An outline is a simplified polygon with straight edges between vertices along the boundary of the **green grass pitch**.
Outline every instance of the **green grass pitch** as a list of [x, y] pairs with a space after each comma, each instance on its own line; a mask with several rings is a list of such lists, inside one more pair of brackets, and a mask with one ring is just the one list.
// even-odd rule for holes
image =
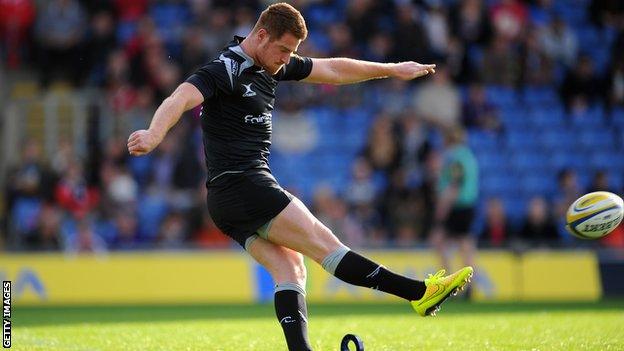
[[[313, 304], [309, 307], [310, 337], [314, 350], [338, 350], [341, 337], [347, 333], [357, 334], [364, 340], [366, 351], [397, 350], [624, 350], [624, 300], [611, 300], [593, 303], [468, 303], [455, 300], [446, 303], [437, 318], [422, 318], [416, 315], [408, 304]], [[86, 350], [285, 350], [285, 345], [271, 305], [203, 305], [199, 306], [113, 306], [91, 307], [13, 307], [12, 350]]]

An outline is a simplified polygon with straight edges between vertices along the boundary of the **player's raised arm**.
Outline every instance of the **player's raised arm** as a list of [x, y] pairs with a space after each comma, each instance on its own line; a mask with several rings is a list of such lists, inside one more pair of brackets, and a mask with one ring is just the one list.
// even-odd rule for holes
[[422, 64], [412, 61], [396, 63], [381, 63], [358, 60], [346, 58], [312, 58], [312, 69], [309, 76], [302, 81], [314, 83], [345, 84], [355, 83], [373, 79], [388, 78], [396, 78], [404, 80], [409, 80], [435, 73], [435, 64]]
[[129, 136], [127, 145], [129, 153], [134, 156], [140, 156], [150, 152], [159, 145], [170, 128], [177, 123], [183, 113], [199, 105], [204, 101], [204, 97], [194, 85], [185, 82], [180, 85], [172, 94], [163, 101], [156, 111], [150, 125], [149, 129], [145, 130], [138, 130], [134, 132]]

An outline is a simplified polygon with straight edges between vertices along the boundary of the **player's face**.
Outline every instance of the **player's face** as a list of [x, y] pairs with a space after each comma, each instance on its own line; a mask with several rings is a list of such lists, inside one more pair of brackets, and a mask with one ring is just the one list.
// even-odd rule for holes
[[291, 34], [290, 33], [286, 33], [277, 39], [273, 39], [265, 32], [266, 34], [261, 36], [257, 58], [259, 65], [263, 67], [269, 74], [274, 75], [285, 65], [289, 62], [291, 56], [298, 48], [301, 41]]

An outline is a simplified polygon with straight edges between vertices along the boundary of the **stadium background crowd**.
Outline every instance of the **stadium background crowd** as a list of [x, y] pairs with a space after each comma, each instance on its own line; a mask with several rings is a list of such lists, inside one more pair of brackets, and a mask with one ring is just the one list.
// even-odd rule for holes
[[[299, 53], [315, 57], [341, 56], [386, 62], [409, 60], [439, 64], [435, 76], [412, 82], [384, 80], [343, 87], [287, 83], [280, 86], [273, 122], [272, 169], [281, 183], [311, 206], [319, 218], [352, 247], [415, 247], [426, 244], [436, 197], [435, 186], [443, 152], [442, 134], [456, 125], [466, 129], [467, 143], [479, 160], [481, 183], [479, 209], [473, 230], [482, 246], [515, 248], [590, 245], [624, 246], [624, 234], [621, 229], [600, 243], [579, 242], [563, 232], [562, 218], [568, 205], [583, 192], [600, 189], [624, 193], [624, 2], [614, 0], [491, 0], [382, 0], [327, 1], [303, 0], [291, 2], [305, 15], [310, 32]], [[205, 208], [205, 175], [198, 110], [188, 114], [151, 156], [130, 158], [124, 144], [131, 130], [147, 127], [157, 104], [198, 67], [212, 58], [235, 35], [246, 35], [265, 1], [157, 0], [0, 0], [0, 77], [35, 77], [40, 91], [94, 89], [108, 106], [93, 117], [115, 126], [105, 139], [97, 128], [84, 128], [87, 149], [77, 149], [71, 140], [61, 139], [52, 157], [46, 157], [41, 139], [25, 138], [3, 181], [1, 241], [8, 250], [63, 250], [71, 252], [167, 248], [224, 248], [236, 246], [215, 228]]]

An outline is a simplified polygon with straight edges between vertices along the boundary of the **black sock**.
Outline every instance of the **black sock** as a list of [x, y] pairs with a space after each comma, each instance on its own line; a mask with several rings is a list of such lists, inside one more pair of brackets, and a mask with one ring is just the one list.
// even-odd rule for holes
[[410, 301], [417, 300], [423, 297], [426, 287], [424, 282], [411, 279], [394, 273], [386, 269], [382, 266], [352, 251], [348, 251], [340, 261], [336, 267], [334, 275], [338, 278], [348, 283], [359, 286], [371, 288], [395, 295]]
[[289, 351], [311, 351], [312, 349], [309, 343], [307, 332], [307, 309], [305, 300], [305, 296], [298, 292], [293, 290], [282, 290], [276, 292], [274, 300], [276, 314], [285, 335]]

